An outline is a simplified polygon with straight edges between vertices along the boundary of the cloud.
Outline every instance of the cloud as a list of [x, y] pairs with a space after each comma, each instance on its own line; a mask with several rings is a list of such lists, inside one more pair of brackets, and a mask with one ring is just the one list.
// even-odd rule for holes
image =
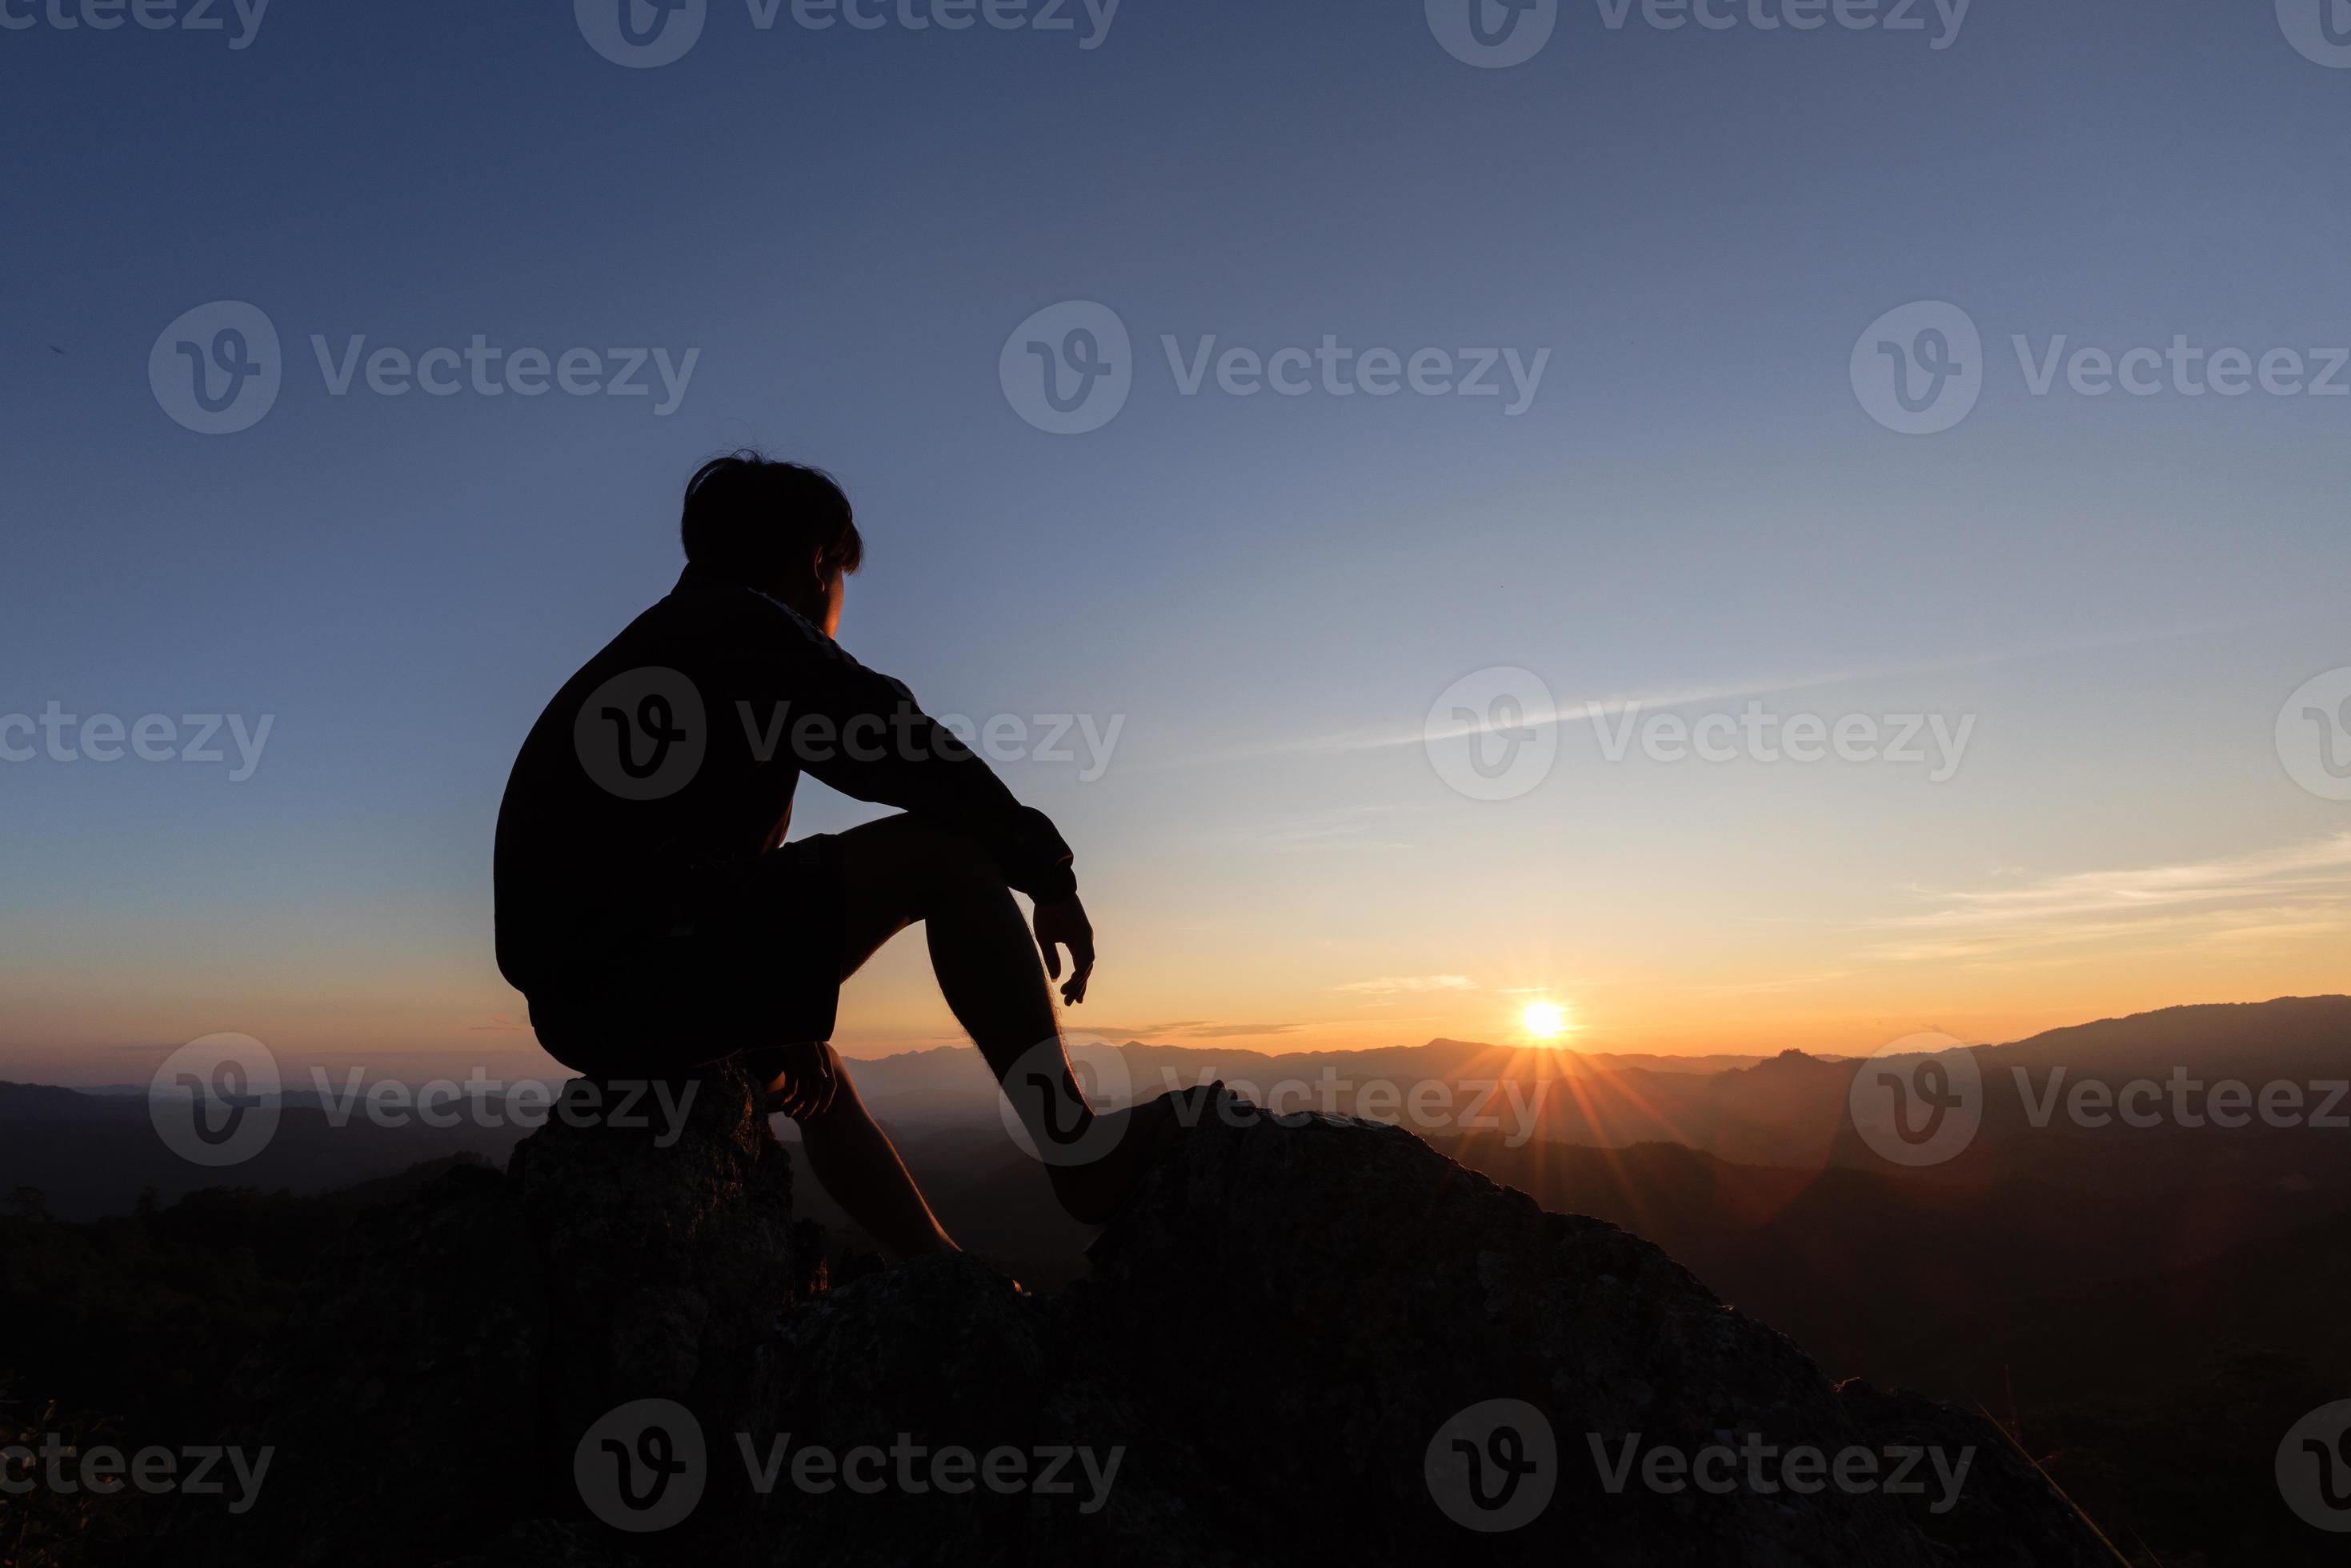
[[1163, 1023], [1143, 1025], [1120, 1025], [1087, 1020], [1081, 1023], [1068, 1024], [1071, 1031], [1102, 1036], [1141, 1039], [1177, 1033], [1201, 1026], [1201, 1021]]
[[2176, 865], [2066, 874], [2019, 884], [1970, 891], [1912, 890], [1937, 906], [1877, 923], [1891, 938], [1873, 950], [1875, 957], [1896, 962], [2005, 960], [2086, 945], [2266, 940], [2343, 930], [2351, 921], [2351, 832], [2293, 846]]
[[1309, 1026], [1301, 1023], [1223, 1023], [1212, 1021], [1186, 1021], [1138, 1026], [1103, 1024], [1088, 1026], [1081, 1032], [1109, 1038], [1145, 1040], [1173, 1036], [1210, 1039], [1290, 1033]]
[[1330, 990], [1343, 994], [1382, 995], [1469, 991], [1479, 989], [1475, 981], [1463, 975], [1427, 975], [1402, 977], [1387, 977], [1332, 986]]
[[1374, 828], [1383, 821], [1416, 809], [1400, 805], [1368, 805], [1337, 808], [1211, 836], [1210, 842], [1242, 844], [1263, 850], [1295, 852], [1342, 849], [1409, 849], [1415, 846], [1411, 841], [1392, 836], [1371, 837]]
[[[2225, 623], [2081, 639], [2041, 647], [1976, 653], [1935, 659], [1799, 674], [1765, 674], [1712, 683], [1662, 688], [1593, 701], [1573, 701], [1550, 713], [1527, 712], [1516, 722], [1520, 727], [1559, 726], [1621, 716], [1627, 711], [1649, 711], [1809, 691], [1865, 681], [1944, 674], [2072, 653], [2132, 647], [2209, 633]], [[1212, 763], [1289, 754], [1346, 753], [1425, 744], [1431, 738], [1420, 724], [1408, 729], [1382, 727], [1332, 732], [1218, 751], [1201, 751], [1182, 759], [1186, 764]], [[1486, 731], [1490, 726], [1482, 722], [1437, 734], [1441, 741]]]

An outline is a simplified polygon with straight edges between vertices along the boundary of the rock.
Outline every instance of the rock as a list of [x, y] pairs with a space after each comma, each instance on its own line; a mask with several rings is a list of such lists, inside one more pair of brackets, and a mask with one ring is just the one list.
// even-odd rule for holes
[[[517, 1147], [507, 1175], [455, 1172], [364, 1238], [348, 1292], [326, 1303], [251, 1376], [247, 1427], [285, 1454], [263, 1509], [178, 1539], [180, 1561], [561, 1565], [809, 1562], [830, 1564], [1600, 1563], [1895, 1568], [2107, 1563], [2094, 1535], [1985, 1419], [1922, 1399], [1829, 1382], [1794, 1345], [1724, 1304], [1656, 1248], [1604, 1222], [1554, 1213], [1449, 1161], [1402, 1129], [1332, 1116], [1269, 1116], [1228, 1095], [1178, 1140], [1093, 1250], [1094, 1274], [1057, 1302], [1038, 1299], [969, 1256], [928, 1260], [823, 1289], [820, 1239], [791, 1222], [789, 1167], [739, 1073], [701, 1078], [676, 1141], [556, 1117]], [[1920, 1492], [1644, 1485], [1641, 1455], [1731, 1449], [1740, 1469], [1791, 1449], [1973, 1452], [1954, 1501], [1922, 1467]], [[617, 1409], [653, 1399], [701, 1445], [610, 1449], [691, 1477], [674, 1528], [632, 1534], [595, 1522], [573, 1469], [584, 1437]]]
[[549, 1519], [526, 1521], [504, 1532], [479, 1552], [448, 1560], [441, 1568], [644, 1568], [645, 1559], [629, 1553], [610, 1532], [594, 1524], [569, 1522]]
[[[563, 1104], [585, 1106], [597, 1090], [575, 1079], [548, 1122], [516, 1147], [507, 1174], [524, 1210], [539, 1273], [548, 1282], [537, 1471], [540, 1501], [559, 1517], [580, 1512], [573, 1463], [580, 1441], [604, 1414], [632, 1401], [661, 1398], [684, 1407], [708, 1435], [749, 1430], [776, 1400], [774, 1322], [812, 1282], [792, 1235], [790, 1164], [758, 1107], [758, 1091], [738, 1068], [727, 1063], [698, 1078], [655, 1087], [634, 1110], [608, 1103], [599, 1114], [563, 1115]], [[702, 1532], [715, 1539], [751, 1529], [757, 1508], [739, 1465], [715, 1463], [696, 1516]], [[665, 1095], [683, 1115], [657, 1108]]]
[[2114, 1563], [2113, 1554], [2092, 1549], [2091, 1528], [2003, 1434], [1985, 1417], [1912, 1394], [1876, 1389], [1855, 1378], [1839, 1386], [1837, 1392], [1859, 1425], [1881, 1443], [1958, 1453], [1974, 1448], [1973, 1466], [1953, 1506], [1938, 1515], [1932, 1511], [1933, 1496], [1906, 1498], [1904, 1507], [1913, 1524], [1947, 1555], [1938, 1560], [1973, 1568], [2037, 1568], [2045, 1563]]
[[415, 1565], [479, 1553], [501, 1536], [510, 1562], [530, 1540], [545, 1563], [633, 1562], [680, 1545], [727, 1561], [756, 1559], [756, 1506], [739, 1468], [716, 1467], [694, 1531], [648, 1542], [617, 1539], [590, 1521], [574, 1476], [574, 1453], [589, 1425], [619, 1404], [654, 1397], [681, 1403], [712, 1432], [747, 1428], [775, 1399], [774, 1319], [808, 1289], [820, 1251], [793, 1245], [789, 1168], [740, 1072], [725, 1066], [688, 1084], [661, 1086], [684, 1111], [674, 1137], [657, 1108], [588, 1115], [582, 1081], [516, 1151], [507, 1174], [462, 1166], [405, 1202], [384, 1207], [349, 1241], [336, 1283], [240, 1376], [239, 1414], [224, 1441], [274, 1450], [261, 1504], [239, 1518], [212, 1508], [178, 1510], [164, 1537], [175, 1563]]
[[[901, 1443], [919, 1491], [894, 1479], [887, 1498], [859, 1495], [840, 1485], [817, 1494], [792, 1486], [788, 1456], [770, 1501], [768, 1528], [781, 1557], [801, 1562], [968, 1564], [1110, 1562], [1144, 1565], [1207, 1565], [1269, 1559], [1238, 1554], [1233, 1545], [1266, 1525], [1230, 1508], [1226, 1486], [1187, 1439], [1164, 1427], [1123, 1388], [1120, 1366], [1056, 1304], [1020, 1293], [1004, 1276], [967, 1255], [915, 1261], [799, 1305], [779, 1324], [783, 1395], [756, 1444], [762, 1456], [786, 1432], [790, 1456], [811, 1446], [841, 1457], [866, 1446], [888, 1454]], [[1022, 1489], [996, 1490], [980, 1475], [959, 1495], [936, 1489], [938, 1456], [952, 1449], [983, 1462], [992, 1451], [1021, 1457]]]
[[159, 1555], [173, 1563], [287, 1564], [290, 1568], [419, 1561], [448, 1542], [486, 1539], [512, 1519], [517, 1487], [507, 1465], [536, 1452], [545, 1307], [542, 1279], [527, 1265], [531, 1239], [504, 1178], [486, 1168], [456, 1167], [408, 1201], [372, 1210], [343, 1241], [333, 1273], [340, 1287], [311, 1303], [235, 1379], [236, 1415], [218, 1441], [270, 1456], [259, 1502], [242, 1517], [177, 1497]]
[[[1872, 1565], [2003, 1561], [1983, 1552], [2005, 1538], [2047, 1565], [2105, 1561], [2074, 1515], [2036, 1481], [2019, 1481], [2009, 1446], [1988, 1422], [1921, 1401], [1883, 1404], [1836, 1390], [1792, 1343], [1726, 1306], [1656, 1247], [1597, 1220], [1545, 1213], [1529, 1198], [1454, 1164], [1401, 1128], [1332, 1116], [1269, 1116], [1228, 1096], [1149, 1177], [1121, 1222], [1094, 1245], [1094, 1281], [1071, 1290], [1071, 1309], [1153, 1387], [1177, 1428], [1217, 1435], [1227, 1482], [1269, 1511], [1311, 1499], [1329, 1545], [1370, 1563], [1444, 1560], [1471, 1538], [1428, 1501], [1427, 1445], [1454, 1414], [1498, 1398], [1523, 1401], [1547, 1417], [1559, 1464], [1556, 1494], [1532, 1522], [1487, 1540], [1484, 1561]], [[1615, 1464], [1628, 1438], [1690, 1454], [1754, 1434], [1775, 1449], [1884, 1449], [1928, 1434], [1953, 1454], [1973, 1446], [1976, 1480], [1998, 1479], [1952, 1517], [1934, 1516], [1880, 1492], [1656, 1492], [1634, 1473], [1619, 1492], [1607, 1490], [1593, 1443]], [[1247, 1346], [1246, 1394], [1226, 1380], [1165, 1376], [1169, 1347]]]

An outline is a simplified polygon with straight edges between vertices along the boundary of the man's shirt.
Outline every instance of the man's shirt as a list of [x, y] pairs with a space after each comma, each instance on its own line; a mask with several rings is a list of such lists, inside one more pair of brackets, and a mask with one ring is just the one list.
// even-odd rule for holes
[[1071, 852], [1044, 814], [1020, 805], [987, 763], [918, 707], [907, 688], [861, 665], [807, 619], [763, 593], [705, 578], [690, 566], [671, 595], [645, 612], [564, 685], [532, 728], [512, 773], [498, 819], [496, 853], [496, 943], [501, 971], [526, 994], [633, 940], [677, 929], [742, 886], [758, 857], [782, 843], [802, 772], [849, 795], [921, 815], [969, 834], [994, 854], [1009, 886], [1048, 903], [1075, 891]]

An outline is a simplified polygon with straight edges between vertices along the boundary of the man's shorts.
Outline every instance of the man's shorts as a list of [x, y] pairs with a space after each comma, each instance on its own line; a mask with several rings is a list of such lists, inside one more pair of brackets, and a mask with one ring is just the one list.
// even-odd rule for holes
[[834, 1030], [843, 954], [844, 886], [840, 842], [831, 835], [791, 842], [759, 857], [735, 884], [703, 908], [689, 909], [672, 931], [631, 940], [612, 951], [588, 955], [555, 987], [542, 986], [529, 996], [531, 1021], [544, 1048], [567, 1066], [590, 1078], [669, 1077], [747, 1049], [830, 1040]]

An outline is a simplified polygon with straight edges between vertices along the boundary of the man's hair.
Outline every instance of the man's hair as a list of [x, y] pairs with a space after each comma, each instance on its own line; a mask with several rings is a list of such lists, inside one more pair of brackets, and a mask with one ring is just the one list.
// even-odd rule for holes
[[687, 483], [680, 533], [688, 562], [734, 582], [764, 589], [787, 581], [807, 567], [813, 551], [820, 553], [824, 569], [853, 574], [862, 563], [863, 546], [850, 500], [831, 475], [809, 466], [769, 459], [755, 450], [744, 449], [705, 463]]

